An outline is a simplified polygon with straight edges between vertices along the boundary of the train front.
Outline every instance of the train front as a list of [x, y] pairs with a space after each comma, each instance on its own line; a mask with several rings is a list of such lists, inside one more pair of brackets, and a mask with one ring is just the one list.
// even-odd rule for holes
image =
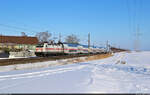
[[38, 44], [36, 47], [35, 55], [38, 56], [42, 56], [44, 53], [44, 44]]

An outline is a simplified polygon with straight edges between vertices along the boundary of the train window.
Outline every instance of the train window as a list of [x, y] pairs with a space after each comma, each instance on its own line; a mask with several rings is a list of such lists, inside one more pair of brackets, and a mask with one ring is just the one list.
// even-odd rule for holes
[[69, 52], [77, 52], [77, 50], [69, 50]]

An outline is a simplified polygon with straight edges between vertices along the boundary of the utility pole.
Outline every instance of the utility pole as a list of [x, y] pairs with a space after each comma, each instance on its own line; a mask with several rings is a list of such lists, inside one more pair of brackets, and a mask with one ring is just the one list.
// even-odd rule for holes
[[140, 49], [139, 50], [140, 45], [140, 41], [139, 37], [141, 36], [140, 32], [140, 28], [138, 24], [135, 35], [135, 39], [134, 48], [135, 51], [139, 51]]
[[62, 37], [60, 32], [59, 35], [59, 40], [61, 43], [61, 37]]
[[93, 41], [93, 48], [95, 44], [94, 43]]
[[107, 46], [109, 46], [108, 41], [107, 39], [106, 44], [106, 48], [108, 52], [109, 47]]
[[88, 33], [88, 48], [90, 48], [90, 33]]
[[55, 32], [53, 32], [53, 36], [54, 34], [53, 39], [53, 40], [55, 44], [55, 40], [58, 38], [55, 36]]
[[0, 34], [1, 38], [0, 44], [2, 48], [2, 34]]
[[3, 36], [2, 31], [0, 35], [1, 37], [1, 43], [0, 41], [1, 44], [2, 49], [3, 47]]

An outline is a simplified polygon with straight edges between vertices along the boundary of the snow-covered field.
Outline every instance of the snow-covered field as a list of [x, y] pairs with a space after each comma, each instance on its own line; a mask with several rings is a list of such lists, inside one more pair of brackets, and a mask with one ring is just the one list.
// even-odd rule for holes
[[[59, 66], [48, 67], [39, 69], [25, 70], [20, 70], [5, 72], [0, 72], [0, 93], [150, 93], [150, 52], [146, 51], [144, 52], [135, 52], [129, 53], [125, 52], [113, 54], [115, 56], [104, 59], [86, 62], [83, 62], [75, 64], [71, 64]], [[121, 63], [126, 63], [124, 64]]]

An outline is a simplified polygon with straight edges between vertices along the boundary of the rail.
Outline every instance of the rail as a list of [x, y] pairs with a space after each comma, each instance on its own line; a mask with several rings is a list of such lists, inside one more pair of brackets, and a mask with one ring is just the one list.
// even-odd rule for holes
[[33, 63], [40, 62], [49, 61], [63, 59], [71, 58], [78, 57], [84, 57], [89, 56], [96, 55], [98, 54], [82, 54], [78, 55], [62, 55], [56, 56], [42, 57], [37, 57], [27, 58], [23, 58], [9, 59], [1, 59], [0, 62], [0, 66], [4, 66], [18, 64], [20, 64]]

